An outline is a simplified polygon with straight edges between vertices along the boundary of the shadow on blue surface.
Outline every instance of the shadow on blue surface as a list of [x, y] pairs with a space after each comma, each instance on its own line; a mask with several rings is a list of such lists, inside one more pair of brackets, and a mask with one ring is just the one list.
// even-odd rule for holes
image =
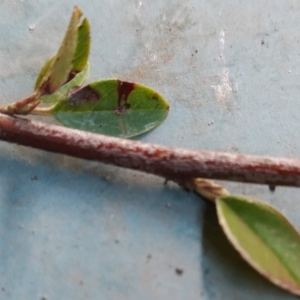
[[[66, 299], [81, 299], [87, 295], [94, 299], [127, 299], [133, 294], [142, 299], [167, 298], [171, 295], [173, 299], [215, 299], [257, 299], [257, 295], [265, 295], [270, 299], [294, 299], [291, 295], [277, 288], [260, 276], [246, 264], [228, 242], [217, 221], [214, 205], [208, 202], [199, 201], [199, 197], [172, 185], [163, 186], [161, 179], [130, 171], [123, 171], [126, 175], [119, 175], [118, 168], [110, 169], [110, 179], [106, 179], [107, 171], [106, 166], [99, 164], [97, 168], [76, 170], [76, 162], [60, 167], [44, 161], [42, 155], [30, 164], [21, 160], [0, 159], [1, 170], [0, 175], [1, 184], [0, 215], [0, 254], [2, 261], [0, 268], [3, 299], [20, 299], [21, 295], [36, 298], [46, 295], [54, 299], [59, 292]], [[56, 158], [60, 160], [62, 156], [50, 155], [49, 160]], [[175, 272], [178, 268], [184, 272], [180, 276]], [[253, 291], [245, 294], [245, 289]]]
[[[163, 186], [163, 180], [142, 174], [131, 172], [119, 174], [119, 169], [115, 168], [110, 179], [104, 179], [107, 167], [99, 164], [97, 170], [78, 170], [71, 164], [60, 167], [38, 158], [30, 163], [24, 161], [1, 158], [0, 186], [1, 190], [0, 209], [0, 255], [2, 259], [0, 270], [3, 299], [40, 298], [43, 294], [55, 299], [59, 293], [63, 299], [81, 299], [87, 295], [93, 299], [128, 299], [133, 293], [140, 299], [153, 299], [157, 296], [172, 295], [173, 299], [182, 299], [189, 288], [191, 299], [199, 293], [199, 269], [195, 262], [199, 260], [200, 220], [196, 219], [201, 212], [203, 204], [195, 195], [188, 193], [173, 185]], [[184, 269], [184, 274], [180, 277], [176, 272], [177, 268]], [[62, 156], [56, 156], [59, 162]]]

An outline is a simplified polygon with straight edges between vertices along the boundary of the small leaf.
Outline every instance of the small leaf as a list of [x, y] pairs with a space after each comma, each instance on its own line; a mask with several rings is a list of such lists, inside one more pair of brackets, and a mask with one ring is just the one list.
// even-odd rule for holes
[[[38, 75], [35, 85], [35, 90], [41, 90], [42, 95], [48, 95], [52, 94], [65, 83], [71, 81], [79, 72], [83, 71], [87, 64], [90, 48], [90, 26], [88, 20], [85, 18], [78, 27], [82, 13], [77, 7], [75, 7], [67, 32], [58, 52], [55, 56], [46, 61], [39, 74]], [[74, 81], [70, 86], [74, 86]], [[52, 100], [44, 102], [53, 102]], [[55, 100], [57, 97], [53, 97]]]
[[169, 106], [165, 99], [153, 90], [149, 88], [139, 84], [112, 79], [108, 79], [92, 83], [76, 92], [64, 100], [59, 102], [52, 111], [55, 117], [66, 126], [88, 131], [114, 136], [129, 138], [146, 132], [158, 126], [167, 116]]
[[246, 261], [260, 273], [275, 284], [295, 294], [300, 295], [300, 236], [287, 219], [272, 207], [257, 200], [242, 197], [232, 196], [227, 196], [217, 200], [217, 209], [219, 221], [226, 235], [233, 245], [239, 252]]
[[55, 56], [49, 58], [45, 63], [41, 69], [38, 75], [35, 83], [34, 90], [37, 90], [40, 85], [42, 82], [44, 78], [47, 74], [55, 58]]
[[47, 88], [49, 91], [49, 93], [53, 93], [64, 84], [67, 80], [72, 68], [73, 59], [76, 52], [78, 33], [78, 26], [82, 13], [79, 8], [75, 7], [65, 36], [63, 41], [53, 62], [49, 71], [49, 80]]
[[90, 26], [88, 20], [85, 18], [82, 22], [78, 29], [78, 34], [77, 45], [75, 55], [73, 61], [73, 67], [72, 65], [73, 72], [78, 73], [82, 71], [86, 65], [87, 64], [90, 50]]
[[85, 81], [88, 76], [89, 72], [89, 64], [86, 64], [85, 68], [75, 76], [72, 80], [68, 82], [57, 90], [55, 93], [48, 95], [43, 96], [39, 99], [44, 103], [56, 103], [66, 98], [71, 91], [75, 89], [79, 89]]

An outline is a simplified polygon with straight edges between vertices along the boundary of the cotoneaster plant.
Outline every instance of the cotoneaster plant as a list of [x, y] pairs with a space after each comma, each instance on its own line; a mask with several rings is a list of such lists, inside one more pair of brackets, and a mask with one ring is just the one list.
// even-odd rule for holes
[[[95, 160], [157, 175], [177, 183], [184, 188], [195, 192], [204, 198], [213, 201], [216, 207], [219, 222], [225, 234], [233, 246], [248, 263], [262, 275], [278, 286], [300, 296], [300, 235], [284, 216], [272, 207], [258, 200], [246, 197], [232, 195], [223, 187], [209, 179], [219, 179], [266, 184], [273, 189], [277, 185], [300, 186], [300, 161], [295, 159], [261, 157], [202, 151], [196, 151], [159, 146], [126, 139], [152, 130], [164, 121], [168, 114], [169, 105], [161, 95], [152, 89], [137, 83], [123, 81], [116, 79], [105, 79], [83, 86], [89, 72], [88, 60], [90, 48], [90, 25], [86, 18], [82, 19], [82, 11], [75, 7], [66, 33], [58, 52], [46, 61], [37, 78], [32, 94], [18, 101], [0, 108], [0, 136], [1, 140], [91, 160]], [[51, 115], [67, 127], [42, 123], [16, 116], [18, 115]]]

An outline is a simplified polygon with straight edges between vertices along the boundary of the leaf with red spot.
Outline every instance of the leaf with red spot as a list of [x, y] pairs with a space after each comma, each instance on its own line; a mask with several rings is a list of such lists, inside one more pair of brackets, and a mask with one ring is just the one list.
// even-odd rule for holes
[[128, 138], [142, 134], [151, 130], [158, 126], [164, 121], [168, 114], [169, 105], [163, 97], [153, 90], [140, 84], [122, 81], [115, 79], [109, 79], [92, 83], [75, 92], [65, 99], [56, 104], [51, 113], [62, 123], [66, 126], [79, 129], [108, 135]]

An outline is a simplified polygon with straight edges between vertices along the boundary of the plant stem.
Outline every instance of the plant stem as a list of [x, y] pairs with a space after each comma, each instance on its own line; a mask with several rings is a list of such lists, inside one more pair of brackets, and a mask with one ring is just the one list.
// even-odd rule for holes
[[0, 113], [9, 114], [7, 115], [21, 114], [25, 114], [23, 115], [29, 114], [32, 110], [36, 108], [40, 102], [38, 99], [40, 95], [38, 92], [34, 92], [34, 93], [26, 97], [11, 104], [4, 106], [0, 107]]
[[197, 151], [153, 145], [131, 140], [116, 138], [48, 124], [0, 114], [0, 140], [2, 140], [48, 151], [69, 155], [75, 157], [92, 160], [154, 174], [177, 182], [184, 181], [188, 178], [194, 178], [201, 177], [205, 178], [264, 184], [272, 186], [280, 185], [300, 187], [300, 160], [295, 159], [264, 157], [204, 151]]
[[37, 107], [29, 113], [32, 115], [36, 115], [47, 116], [51, 115], [51, 109], [55, 106], [50, 106], [52, 107]]

